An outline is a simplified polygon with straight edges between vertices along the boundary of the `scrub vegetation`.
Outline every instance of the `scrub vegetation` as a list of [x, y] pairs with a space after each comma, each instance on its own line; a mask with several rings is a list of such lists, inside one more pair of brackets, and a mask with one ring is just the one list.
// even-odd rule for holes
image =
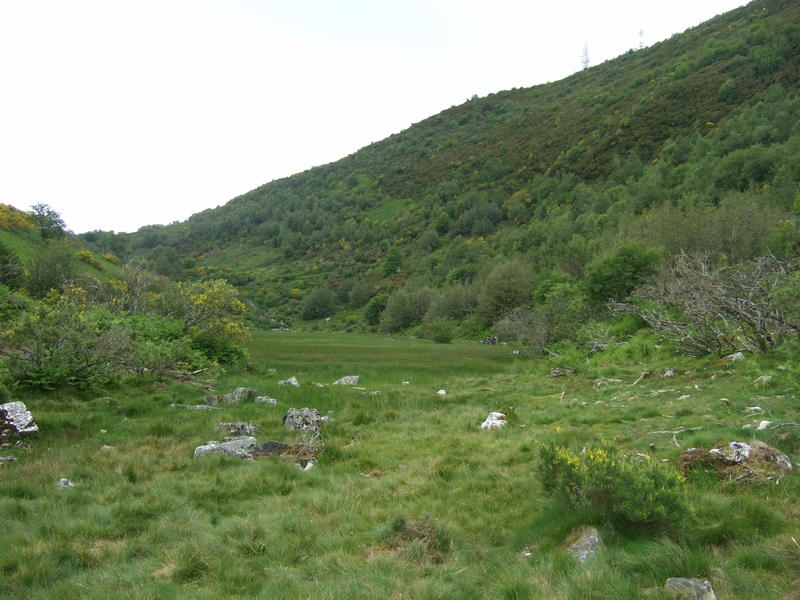
[[[38, 204], [29, 212], [0, 204], [0, 399], [26, 402], [40, 428], [29, 440], [0, 439], [0, 598], [113, 598], [425, 598], [668, 599], [667, 578], [708, 579], [719, 598], [770, 600], [798, 598], [800, 483], [782, 461], [800, 459], [800, 3], [758, 0], [652, 47], [634, 51], [555, 83], [470, 99], [337, 162], [272, 182], [186, 221], [125, 234], [98, 231], [75, 237], [50, 205]], [[258, 459], [192, 455], [206, 441], [225, 437], [217, 423], [257, 425]], [[766, 452], [763, 465], [716, 468], [711, 448]], [[314, 408], [329, 419], [293, 434], [281, 425], [288, 408]], [[573, 559], [569, 545], [591, 525], [604, 543], [585, 563]], [[256, 390], [262, 400], [226, 405], [224, 396], [241, 387]], [[347, 374], [360, 376], [358, 385], [331, 385]], [[489, 413], [498, 428], [480, 428]]]

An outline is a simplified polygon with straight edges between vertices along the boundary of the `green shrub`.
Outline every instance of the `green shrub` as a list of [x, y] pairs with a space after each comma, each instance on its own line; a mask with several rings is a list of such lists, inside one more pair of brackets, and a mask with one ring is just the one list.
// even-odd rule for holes
[[450, 343], [455, 336], [456, 330], [456, 326], [454, 322], [448, 319], [437, 319], [425, 324], [422, 328], [423, 337], [428, 338], [438, 343]]
[[51, 389], [61, 386], [72, 386], [83, 389], [96, 388], [116, 378], [130, 349], [130, 336], [126, 327], [109, 312], [89, 305], [84, 291], [79, 288], [68, 288], [64, 294], [53, 293], [35, 307], [33, 311], [22, 315], [2, 337], [2, 343], [9, 358], [6, 363], [12, 382], [24, 386], [43, 389]]
[[306, 296], [303, 301], [301, 311], [301, 318], [305, 320], [310, 320], [324, 318], [333, 315], [336, 311], [336, 298], [334, 293], [328, 286], [323, 286], [315, 289]]
[[652, 462], [647, 458], [637, 459], [618, 455], [616, 450], [608, 444], [592, 447], [580, 453], [573, 452], [564, 447], [549, 444], [540, 448], [537, 474], [546, 493], [566, 498], [575, 508], [596, 511], [613, 521], [629, 525], [645, 525], [660, 527], [687, 519], [690, 511], [682, 484], [682, 477], [675, 471], [659, 463]]
[[373, 326], [377, 326], [380, 321], [381, 315], [385, 309], [388, 301], [388, 294], [381, 294], [374, 297], [368, 302], [365, 312], [365, 319], [368, 325]]

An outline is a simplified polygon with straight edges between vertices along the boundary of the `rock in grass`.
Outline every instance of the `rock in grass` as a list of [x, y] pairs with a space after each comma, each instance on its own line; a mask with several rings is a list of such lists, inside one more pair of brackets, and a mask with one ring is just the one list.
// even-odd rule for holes
[[300, 384], [298, 380], [295, 376], [293, 376], [288, 379], [279, 381], [278, 384], [282, 386], [300, 387]]
[[225, 430], [232, 436], [236, 437], [249, 436], [253, 436], [258, 432], [259, 428], [257, 425], [246, 422], [218, 422], [215, 427], [217, 429]]
[[19, 401], [15, 401], [0, 405], [0, 437], [27, 434], [38, 432], [38, 427], [35, 422], [31, 413], [23, 402]]
[[320, 425], [328, 419], [322, 417], [317, 409], [309, 408], [295, 409], [297, 408], [289, 408], [285, 414], [282, 421], [285, 428], [291, 430], [297, 430], [305, 432], [310, 432], [319, 431]]
[[572, 533], [571, 538], [578, 536], [578, 539], [568, 547], [567, 551], [578, 563], [583, 563], [595, 554], [602, 543], [602, 539], [598, 530], [593, 527], [588, 527]]
[[219, 408], [214, 406], [208, 405], [189, 405], [173, 403], [169, 405], [172, 408], [182, 408], [190, 410], [201, 410], [199, 411], [208, 410], [219, 410]]
[[666, 589], [672, 593], [683, 598], [694, 600], [716, 600], [716, 596], [710, 582], [684, 578], [668, 578], [666, 584]]
[[75, 487], [78, 485], [77, 484], [65, 478], [60, 478], [57, 485], [60, 488], [70, 488]]
[[4, 457], [0, 457], [0, 464], [11, 463], [15, 463], [17, 462], [17, 458], [12, 456], [2, 456]]
[[247, 401], [253, 400], [259, 395], [256, 389], [241, 387], [237, 387], [232, 393], [226, 394], [221, 397], [221, 401], [226, 405], [237, 404]]
[[772, 381], [773, 377], [769, 375], [764, 375], [757, 377], [753, 382], [755, 385], [768, 383]]
[[209, 455], [220, 454], [245, 459], [253, 459], [251, 452], [256, 444], [256, 437], [244, 436], [242, 437], [230, 437], [220, 441], [209, 441], [205, 444], [196, 448], [194, 452], [193, 458], [196, 458]]
[[254, 402], [257, 404], [272, 405], [272, 406], [277, 405], [277, 400], [273, 398], [266, 396], [259, 396], [255, 398]]
[[350, 375], [346, 376], [340, 378], [333, 382], [333, 385], [358, 385], [360, 377], [357, 375]]
[[484, 421], [481, 425], [481, 429], [492, 430], [498, 430], [503, 428], [507, 425], [506, 414], [499, 412], [491, 412]]

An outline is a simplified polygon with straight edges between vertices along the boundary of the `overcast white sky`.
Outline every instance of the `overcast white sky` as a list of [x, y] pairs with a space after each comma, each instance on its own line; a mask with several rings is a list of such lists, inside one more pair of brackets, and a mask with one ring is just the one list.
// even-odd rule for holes
[[338, 159], [473, 96], [560, 79], [580, 69], [584, 42], [593, 65], [633, 48], [651, 44], [743, 4], [742, 0], [588, 0], [0, 0], [0, 202], [25, 210], [40, 202], [53, 206], [75, 233], [95, 230], [133, 231], [144, 225], [169, 223], [221, 204], [268, 181]]

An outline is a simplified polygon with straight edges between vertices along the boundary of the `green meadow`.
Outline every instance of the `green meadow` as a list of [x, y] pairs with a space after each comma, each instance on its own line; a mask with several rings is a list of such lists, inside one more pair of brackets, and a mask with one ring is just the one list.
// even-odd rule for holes
[[[797, 361], [688, 359], [655, 345], [646, 333], [582, 360], [575, 374], [551, 378], [552, 364], [509, 346], [470, 342], [442, 344], [407, 338], [327, 333], [271, 332], [255, 334], [250, 342], [248, 368], [238, 371], [205, 371], [189, 381], [137, 377], [96, 396], [58, 392], [14, 397], [27, 403], [40, 428], [27, 449], [2, 449], [18, 461], [0, 466], [0, 597], [34, 599], [322, 599], [421, 598], [586, 599], [672, 598], [663, 587], [669, 576], [711, 580], [718, 599], [800, 599], [800, 493], [796, 472], [760, 485], [728, 481], [708, 473], [689, 473], [682, 482], [691, 512], [668, 527], [625, 526], [590, 508], [577, 508], [545, 492], [536, 472], [540, 446], [551, 442], [576, 450], [606, 441], [625, 454], [677, 469], [681, 449], [758, 439], [788, 454], [794, 464], [800, 456]], [[194, 447], [225, 436], [215, 423], [246, 420], [259, 426], [258, 441], [292, 442], [297, 434], [282, 428], [282, 416], [289, 407], [313, 407], [332, 419], [321, 426], [325, 449], [313, 469], [302, 471], [285, 459], [244, 460], [220, 456], [192, 459]], [[207, 412], [171, 408], [169, 404], [201, 404], [210, 384], [219, 395], [245, 385], [277, 400], [277, 406], [245, 403]], [[566, 551], [571, 532], [585, 525], [597, 526], [605, 542], [596, 555], [579, 565]], [[499, 432], [479, 429], [490, 411], [505, 412], [509, 424]], [[763, 431], [741, 429], [762, 418], [783, 425]], [[358, 386], [329, 385], [343, 375], [360, 375]], [[277, 381], [296, 375], [300, 388], [280, 386]], [[60, 477], [76, 483], [74, 488], [58, 488]], [[755, 404], [763, 410], [756, 417], [745, 414]], [[772, 375], [768, 383], [752, 383], [761, 375]]]

